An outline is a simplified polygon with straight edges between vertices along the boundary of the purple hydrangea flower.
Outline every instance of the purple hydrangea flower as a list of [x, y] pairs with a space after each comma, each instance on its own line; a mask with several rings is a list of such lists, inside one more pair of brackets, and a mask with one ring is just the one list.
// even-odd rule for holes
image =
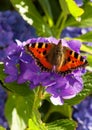
[[92, 31], [92, 27], [88, 28], [84, 28], [72, 27], [69, 27], [65, 28], [62, 32], [61, 36], [62, 38], [67, 37], [71, 37], [72, 38], [77, 37], [86, 33], [90, 31]]
[[[8, 50], [8, 54], [7, 59], [6, 57], [4, 64], [5, 62], [5, 71], [7, 74], [8, 75], [5, 80], [7, 82], [11, 82], [16, 81], [19, 83], [23, 83], [27, 81], [30, 81], [30, 88], [32, 89], [38, 86], [39, 85], [41, 85], [45, 87], [47, 92], [51, 94], [51, 98], [50, 98], [52, 102], [56, 105], [62, 105], [64, 101], [64, 99], [69, 99], [76, 96], [76, 94], [77, 94], [82, 90], [83, 86], [83, 82], [81, 77], [84, 73], [83, 69], [79, 69], [74, 71], [70, 74], [66, 75], [68, 76], [63, 77], [53, 72], [41, 72], [40, 68], [36, 65], [34, 60], [30, 55], [26, 53], [24, 47], [25, 45], [37, 42], [43, 42], [48, 43], [48, 42], [52, 43], [53, 42], [54, 44], [58, 44], [59, 40], [56, 40], [56, 39], [52, 37], [48, 38], [43, 38], [39, 37], [41, 38], [36, 38], [30, 39], [25, 42], [21, 42], [17, 40], [17, 44], [15, 45], [14, 43], [13, 51], [10, 47]], [[62, 39], [62, 44], [65, 46], [67, 46], [74, 50], [74, 51], [79, 52], [80, 46], [81, 45], [80, 42], [70, 41], [66, 42], [68, 41]], [[16, 64], [20, 64], [19, 65], [20, 70], [19, 73], [16, 67]], [[12, 68], [12, 73], [10, 72], [11, 70]], [[74, 46], [76, 47], [73, 47]]]
[[[82, 28], [72, 27], [68, 27], [66, 28], [62, 31], [61, 38], [68, 37], [72, 38], [77, 37], [81, 35], [86, 34], [88, 32], [92, 31], [92, 27], [88, 28]], [[89, 45], [87, 46], [92, 46], [92, 42], [84, 42], [84, 44]]]
[[5, 118], [4, 113], [4, 106], [6, 105], [4, 105], [6, 101], [7, 95], [5, 91], [2, 87], [1, 82], [0, 84], [0, 125], [1, 125], [6, 128], [8, 128], [8, 124]]
[[77, 130], [92, 130], [92, 97], [90, 96], [88, 97], [83, 101], [79, 104], [75, 106], [74, 105], [74, 109], [73, 118], [77, 120], [78, 121], [78, 125]]
[[83, 4], [83, 0], [75, 0], [75, 2], [76, 2], [78, 6], [82, 6]]
[[18, 39], [22, 41], [26, 40], [35, 36], [36, 37], [35, 31], [33, 27], [31, 26], [25, 21], [23, 19], [19, 14], [18, 12], [14, 11], [4, 11], [6, 12], [1, 12], [1, 16], [0, 20], [2, 24], [0, 25], [4, 27], [2, 28], [7, 31], [6, 32], [9, 30], [12, 31], [13, 35], [12, 33], [13, 37], [13, 40]]
[[20, 15], [15, 11], [7, 11], [3, 12], [0, 12], [0, 61], [4, 61], [2, 60], [7, 56], [6, 49], [9, 46], [13, 44], [15, 39], [18, 39], [22, 41], [27, 40], [27, 39], [35, 36], [36, 37], [34, 29], [24, 21]]

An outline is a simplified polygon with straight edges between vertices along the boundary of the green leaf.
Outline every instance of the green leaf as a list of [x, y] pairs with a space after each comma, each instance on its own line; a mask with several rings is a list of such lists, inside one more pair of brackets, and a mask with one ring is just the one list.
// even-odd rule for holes
[[42, 113], [42, 118], [41, 118], [43, 122], [49, 122], [47, 123], [51, 122], [61, 119], [71, 119], [72, 114], [72, 110], [71, 106], [67, 104], [61, 105], [54, 105], [50, 103], [52, 102], [50, 102], [46, 100], [45, 100], [42, 105], [40, 109], [41, 115]]
[[4, 65], [2, 64], [0, 64], [0, 80], [4, 80], [5, 76], [4, 69]]
[[74, 38], [75, 39], [79, 40], [83, 42], [92, 42], [92, 31], [88, 32], [87, 33]]
[[48, 24], [44, 21], [42, 17], [36, 8], [31, 0], [22, 0], [24, 1], [18, 0], [11, 0], [11, 2], [13, 5], [19, 12], [22, 16], [29, 24], [34, 26], [36, 29], [38, 35], [41, 36], [48, 36], [46, 37], [50, 36], [54, 36], [54, 32], [52, 32]]
[[[71, 118], [72, 110], [70, 106], [71, 105], [65, 104], [61, 106], [57, 105], [59, 106], [51, 105], [49, 110], [46, 114], [45, 112], [45, 116], [43, 120], [46, 122], [47, 122], [50, 116], [51, 115], [53, 114], [51, 113], [59, 113], [60, 117], [63, 118], [69, 118], [70, 119]], [[53, 117], [51, 121], [59, 119], [58, 118], [57, 116], [57, 119], [54, 115], [54, 114], [53, 115]]]
[[88, 55], [87, 58], [89, 65], [90, 66], [92, 67], [92, 55]]
[[50, 4], [49, 0], [45, 0], [41, 1], [43, 0], [38, 0], [46, 15], [49, 23], [49, 26], [52, 27], [54, 23], [53, 22], [53, 16]]
[[33, 106], [34, 102], [34, 95], [32, 91], [29, 96], [25, 97], [14, 94], [9, 94], [8, 99], [6, 103], [5, 110], [5, 114], [8, 121], [9, 125], [12, 130], [24, 130], [27, 126], [28, 119], [31, 117], [32, 113]]
[[76, 123], [74, 121], [66, 119], [62, 120], [58, 120], [51, 123], [49, 123], [47, 124], [48, 128], [48, 130], [74, 130], [76, 127]]
[[92, 55], [92, 47], [90, 46], [89, 46], [82, 44], [81, 49], [83, 51], [88, 53]]
[[45, 127], [45, 123], [42, 123], [38, 125], [36, 124], [35, 123], [32, 119], [29, 119], [28, 126], [27, 130], [48, 130], [47, 127], [46, 125]]
[[4, 72], [4, 64], [1, 63], [0, 66], [0, 82], [2, 85], [2, 87], [8, 90], [9, 89], [5, 86], [4, 82], [4, 78], [5, 80], [6, 74]]
[[28, 128], [27, 130], [40, 130], [37, 126], [32, 120], [33, 119], [29, 119]]
[[71, 99], [66, 100], [64, 101], [70, 105], [74, 105], [79, 103], [85, 98], [87, 98], [85, 97], [92, 93], [92, 73], [87, 73], [87, 74], [83, 76], [84, 86], [83, 90], [75, 97]]
[[67, 15], [70, 13], [68, 8], [67, 3], [65, 0], [59, 0], [59, 1], [61, 8], [62, 9], [64, 14]]
[[65, 0], [66, 2], [71, 15], [76, 18], [80, 16], [84, 13], [83, 9], [79, 7], [78, 6], [75, 2], [74, 0]]
[[11, 2], [8, 0], [4, 0], [6, 1], [2, 1], [0, 5], [0, 11], [10, 10], [12, 7]]
[[63, 118], [69, 118], [70, 119], [72, 115], [72, 109], [70, 105], [66, 104], [64, 104], [63, 106], [62, 104], [60, 111], [63, 116], [65, 117]]
[[92, 19], [92, 13], [91, 15], [92, 9], [92, 2], [87, 2], [89, 3], [85, 4], [84, 8], [83, 6], [84, 12], [80, 19], [77, 20], [77, 21], [71, 16], [68, 18], [65, 24], [65, 27], [69, 26], [73, 26], [76, 27], [74, 26], [79, 27], [91, 27], [92, 25], [92, 21], [91, 23]]
[[0, 130], [6, 130], [4, 127], [0, 126]]
[[12, 92], [20, 95], [23, 96], [29, 95], [31, 90], [30, 89], [28, 85], [26, 84], [19, 84], [15, 82], [11, 82], [13, 83], [4, 83], [4, 84], [8, 90], [10, 90]]
[[40, 128], [37, 130], [47, 130], [44, 124], [43, 122], [42, 124], [41, 117], [41, 116], [38, 110], [39, 107], [41, 102], [40, 95], [42, 86], [41, 88], [39, 87], [37, 87], [34, 91], [30, 91], [30, 94], [25, 96], [21, 96], [17, 94], [13, 94], [9, 93], [9, 96], [7, 102], [6, 101], [5, 114], [7, 119], [10, 127], [11, 129], [16, 130], [14, 129], [21, 130], [19, 129], [24, 130], [27, 126], [29, 118], [30, 120], [31, 118], [31, 122], [34, 127], [34, 125], [38, 127], [36, 128]]

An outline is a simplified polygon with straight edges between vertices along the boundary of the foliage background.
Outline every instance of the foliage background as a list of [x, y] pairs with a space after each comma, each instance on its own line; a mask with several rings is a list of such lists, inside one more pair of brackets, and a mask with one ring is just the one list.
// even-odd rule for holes
[[[84, 29], [85, 28], [91, 28], [92, 26], [92, 3], [88, 0], [84, 0], [82, 6], [80, 7], [72, 0], [52, 0], [54, 1], [48, 0], [22, 0], [24, 1], [18, 0], [10, 0], [12, 1], [6, 0], [1, 0], [0, 3], [0, 9], [1, 11], [10, 10], [12, 11], [17, 10], [23, 18], [29, 25], [35, 29], [36, 33], [35, 37], [47, 37], [52, 36], [56, 38], [60, 38], [63, 37], [62, 33], [67, 34], [67, 27], [76, 27], [74, 33], [76, 34], [73, 38], [72, 35], [68, 36], [64, 35], [66, 39], [72, 39], [79, 40], [83, 42], [81, 49], [82, 52], [85, 52], [85, 54], [89, 63], [88, 70], [87, 74], [83, 77], [84, 83], [84, 88], [82, 92], [78, 94], [75, 98], [68, 100], [66, 100], [64, 105], [62, 106], [54, 106], [54, 105], [50, 103], [48, 96], [44, 98], [44, 100], [40, 98], [39, 94], [41, 93], [41, 88], [39, 87], [34, 90], [36, 91], [31, 91], [28, 86], [27, 84], [22, 84], [21, 86], [14, 82], [14, 83], [5, 84], [4, 79], [6, 75], [4, 74], [3, 69], [3, 64], [0, 64], [0, 81], [8, 94], [7, 98], [7, 102], [5, 104], [5, 116], [11, 129], [12, 130], [25, 130], [23, 129], [30, 130], [63, 130], [67, 130], [69, 129], [74, 130], [78, 124], [73, 120], [72, 116], [72, 112], [73, 112], [72, 106], [73, 106], [79, 103], [89, 95], [91, 95], [92, 85], [92, 52], [92, 31], [88, 30], [85, 34], [80, 33], [82, 34], [77, 35], [76, 32], [76, 28]], [[91, 46], [88, 46], [89, 41]], [[66, 29], [66, 32], [63, 31]]]

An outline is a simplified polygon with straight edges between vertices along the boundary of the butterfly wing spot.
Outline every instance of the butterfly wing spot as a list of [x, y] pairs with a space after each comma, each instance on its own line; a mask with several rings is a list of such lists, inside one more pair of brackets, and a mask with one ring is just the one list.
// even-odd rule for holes
[[85, 62], [85, 60], [81, 55], [80, 60], [81, 62]]
[[73, 51], [71, 50], [70, 50], [70, 54], [71, 56]]
[[36, 43], [35, 43], [28, 45], [28, 47], [36, 48], [35, 47]]
[[45, 48], [49, 47], [48, 46], [47, 42], [45, 45]]
[[43, 52], [43, 55], [46, 55], [47, 53], [47, 51], [45, 49]]
[[37, 48], [37, 52], [40, 54], [41, 54], [41, 50], [40, 52]]
[[[74, 61], [71, 62], [74, 63]], [[75, 62], [76, 62], [76, 61], [75, 60]]]
[[72, 61], [71, 60], [70, 57], [67, 58], [68, 62]]
[[42, 48], [43, 44], [44, 43], [39, 43], [38, 46], [38, 48]]
[[74, 52], [74, 57], [77, 59], [79, 55], [77, 52]]

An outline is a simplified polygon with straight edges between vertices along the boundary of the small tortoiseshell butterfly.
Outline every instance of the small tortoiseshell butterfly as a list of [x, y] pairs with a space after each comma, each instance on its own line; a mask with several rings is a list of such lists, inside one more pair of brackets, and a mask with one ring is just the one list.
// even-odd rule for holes
[[61, 39], [57, 45], [52, 43], [34, 43], [26, 45], [27, 50], [35, 59], [38, 65], [41, 69], [43, 71], [53, 71], [60, 74], [64, 75], [71, 72], [77, 68], [80, 67], [85, 67], [88, 63], [86, 59], [81, 56], [81, 55], [67, 47], [63, 46], [62, 47]]

